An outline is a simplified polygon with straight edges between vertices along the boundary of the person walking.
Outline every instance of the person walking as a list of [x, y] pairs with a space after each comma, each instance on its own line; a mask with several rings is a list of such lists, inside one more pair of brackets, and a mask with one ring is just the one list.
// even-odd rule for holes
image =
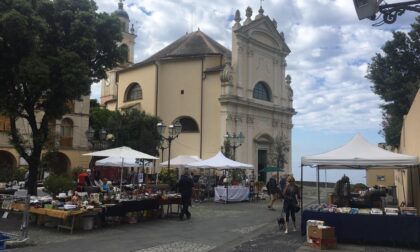
[[181, 194], [182, 207], [180, 215], [180, 220], [183, 220], [184, 216], [185, 214], [188, 220], [191, 218], [191, 214], [188, 210], [188, 209], [191, 204], [192, 191], [193, 189], [194, 183], [192, 179], [186, 171], [181, 177], [178, 183], [179, 189], [179, 190]]
[[278, 185], [279, 187], [279, 198], [282, 199], [284, 198], [283, 193], [286, 187], [288, 175], [287, 174], [283, 174], [282, 176], [281, 174], [280, 180]]
[[275, 199], [276, 201], [277, 195], [277, 190], [278, 192], [277, 185], [276, 176], [274, 173], [266, 185], [268, 194], [270, 197], [270, 201], [268, 207], [268, 208], [273, 210], [273, 206]]
[[289, 216], [291, 216], [293, 224], [293, 231], [296, 231], [296, 219], [295, 214], [298, 206], [299, 208], [300, 206], [300, 195], [298, 186], [295, 184], [295, 180], [293, 176], [290, 175], [287, 179], [287, 184], [285, 189], [284, 190], [283, 195], [284, 197], [283, 210], [286, 214], [285, 233], [286, 234], [288, 233], [289, 221]]

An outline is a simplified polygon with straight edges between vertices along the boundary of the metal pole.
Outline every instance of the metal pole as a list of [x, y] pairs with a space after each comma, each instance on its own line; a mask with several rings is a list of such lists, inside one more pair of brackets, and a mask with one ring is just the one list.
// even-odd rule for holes
[[411, 166], [410, 167], [410, 173], [411, 189], [411, 206], [414, 206], [415, 201], [414, 196], [413, 181], [413, 174], [412, 169], [415, 167]]
[[122, 158], [121, 170], [119, 171], [121, 171], [120, 178], [120, 196], [121, 198], [122, 190], [122, 186], [123, 172], [124, 162], [124, 158]]
[[170, 167], [171, 151], [171, 145], [172, 139], [170, 136], [168, 139], [168, 175], [169, 173]]
[[302, 217], [303, 213], [303, 164], [301, 164], [301, 180], [300, 189], [300, 193], [301, 209], [302, 207], [301, 214]]
[[316, 182], [317, 186], [318, 198], [318, 204], [320, 204], [320, 193], [319, 178], [319, 166], [317, 166], [317, 184]]

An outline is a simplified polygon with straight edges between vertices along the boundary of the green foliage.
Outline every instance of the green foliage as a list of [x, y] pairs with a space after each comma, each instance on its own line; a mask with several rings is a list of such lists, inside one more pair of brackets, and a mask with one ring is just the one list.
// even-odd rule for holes
[[156, 128], [156, 124], [160, 121], [158, 117], [152, 116], [134, 109], [122, 113], [118, 111], [111, 111], [104, 109], [97, 108], [92, 110], [91, 117], [91, 125], [98, 133], [103, 127], [109, 133], [113, 134], [115, 141], [111, 143], [111, 147], [127, 146], [151, 155], [158, 155], [158, 147], [160, 144], [160, 136]]
[[408, 34], [401, 32], [393, 32], [393, 39], [386, 42], [382, 49], [383, 53], [379, 53], [373, 58], [368, 68], [368, 73], [366, 77], [373, 83], [372, 89], [384, 102], [381, 106], [383, 113], [382, 132], [384, 135], [387, 144], [395, 147], [399, 146], [403, 118], [408, 112], [419, 87], [420, 79], [420, 17], [416, 17], [416, 22], [412, 25], [412, 29]]
[[357, 184], [351, 185], [351, 191], [356, 191], [354, 192], [361, 191], [369, 189], [368, 188], [365, 184], [361, 183], [355, 183]]
[[25, 179], [25, 173], [27, 172], [27, 168], [22, 167], [14, 169], [13, 167], [9, 167], [3, 164], [0, 164], [0, 182], [7, 182], [16, 180], [17, 181], [24, 181]]
[[174, 189], [178, 181], [177, 176], [177, 171], [173, 169], [162, 168], [161, 172], [159, 174], [159, 178], [158, 176], [159, 181], [163, 184], [168, 184], [172, 190]]
[[72, 179], [68, 177], [62, 176], [51, 175], [46, 178], [44, 182], [44, 186], [46, 191], [47, 192], [53, 196], [55, 196], [63, 192], [67, 193], [68, 190], [73, 190], [75, 189], [75, 185]]
[[[118, 62], [122, 60], [122, 52], [117, 44], [122, 38], [120, 22], [116, 16], [97, 12], [97, 6], [93, 0], [2, 0], [0, 5], [0, 89], [3, 93], [0, 97], [0, 113], [10, 118], [12, 143], [18, 152], [29, 164], [29, 176], [28, 187], [30, 195], [36, 194], [36, 179], [43, 147], [48, 137], [48, 121], [52, 119], [58, 119], [68, 112], [67, 102], [78, 99], [90, 93], [90, 85], [106, 77], [106, 71], [116, 66]], [[19, 118], [25, 120], [29, 128], [29, 139], [22, 134], [28, 131], [20, 132], [15, 122]], [[42, 109], [43, 114], [36, 113]]]

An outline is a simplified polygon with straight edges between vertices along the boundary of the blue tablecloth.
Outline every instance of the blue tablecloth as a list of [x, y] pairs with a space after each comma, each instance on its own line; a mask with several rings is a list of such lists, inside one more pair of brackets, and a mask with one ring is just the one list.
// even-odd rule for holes
[[420, 245], [420, 216], [410, 216], [368, 215], [357, 214], [357, 215], [334, 213], [329, 213], [317, 212], [305, 210], [302, 215], [301, 230], [302, 235], [306, 235], [306, 220], [323, 220], [326, 225], [335, 227], [336, 237], [338, 242], [363, 243], [388, 244]]

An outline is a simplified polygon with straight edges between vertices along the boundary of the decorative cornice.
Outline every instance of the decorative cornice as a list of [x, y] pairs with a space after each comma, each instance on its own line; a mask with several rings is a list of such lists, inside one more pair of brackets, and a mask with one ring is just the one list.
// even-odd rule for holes
[[288, 116], [292, 116], [296, 114], [296, 111], [292, 108], [288, 108], [277, 105], [271, 104], [273, 105], [258, 103], [249, 99], [231, 95], [223, 95], [219, 98], [219, 102], [223, 105], [229, 105], [231, 104], [248, 108], [254, 108], [260, 110], [261, 110], [272, 113], [276, 113]]

